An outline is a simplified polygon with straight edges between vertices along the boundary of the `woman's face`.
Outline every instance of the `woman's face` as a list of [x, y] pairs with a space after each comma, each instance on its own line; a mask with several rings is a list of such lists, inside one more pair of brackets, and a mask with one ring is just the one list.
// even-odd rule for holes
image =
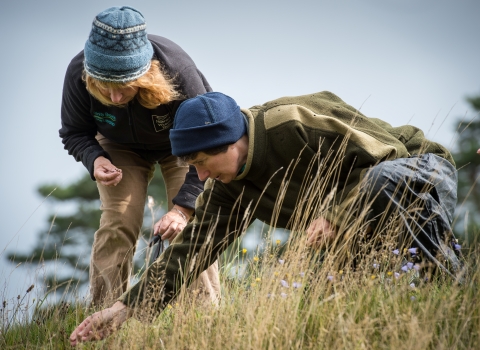
[[137, 87], [126, 87], [110, 88], [98, 87], [101, 94], [110, 99], [113, 103], [118, 104], [126, 104], [132, 100], [138, 92], [139, 88]]

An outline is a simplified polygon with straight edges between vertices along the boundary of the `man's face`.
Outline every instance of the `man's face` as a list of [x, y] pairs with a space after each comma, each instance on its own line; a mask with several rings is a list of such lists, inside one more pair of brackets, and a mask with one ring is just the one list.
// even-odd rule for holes
[[199, 179], [203, 181], [209, 178], [217, 180], [227, 184], [235, 178], [243, 165], [240, 160], [241, 158], [238, 151], [238, 149], [231, 144], [226, 152], [214, 155], [207, 155], [206, 153], [200, 152], [194, 160], [187, 162], [191, 165], [195, 166]]

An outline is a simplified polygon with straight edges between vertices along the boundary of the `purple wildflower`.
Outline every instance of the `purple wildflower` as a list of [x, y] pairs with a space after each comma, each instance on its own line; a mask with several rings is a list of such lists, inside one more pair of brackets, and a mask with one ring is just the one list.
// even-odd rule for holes
[[415, 296], [411, 296], [410, 298], [413, 302], [414, 300], [415, 302], [416, 298]]
[[300, 288], [301, 287], [301, 283], [297, 282], [293, 282], [292, 284], [293, 288]]
[[459, 250], [457, 251], [461, 250], [461, 245], [457, 244], [454, 245], [455, 250]]
[[283, 259], [279, 259], [278, 262], [282, 265], [283, 265], [285, 261]]
[[379, 264], [374, 263], [373, 266], [376, 270], [377, 269], [379, 268]]
[[302, 277], [304, 277], [305, 273], [304, 272], [300, 272], [299, 275]]
[[334, 277], [332, 275], [328, 275], [330, 276], [327, 276], [327, 278], [329, 281], [333, 281]]
[[280, 282], [283, 287], [288, 288], [289, 287], [288, 283], [284, 280], [281, 280]]
[[398, 255], [399, 253], [399, 251], [400, 250], [396, 249], [392, 251], [393, 254]]
[[409, 270], [413, 268], [414, 264], [412, 262], [408, 262], [407, 265], [407, 267]]
[[402, 266], [401, 269], [402, 271], [407, 272], [408, 271], [408, 267], [405, 265], [406, 266]]
[[412, 267], [417, 271], [421, 270], [420, 269], [420, 265], [418, 264], [416, 264]]
[[415, 288], [415, 284], [413, 283], [412, 282], [409, 286], [412, 288]]
[[395, 271], [394, 275], [397, 280], [400, 276], [400, 273], [396, 272]]
[[417, 248], [416, 247], [408, 249], [408, 251], [409, 253], [415, 255], [413, 254], [417, 254]]

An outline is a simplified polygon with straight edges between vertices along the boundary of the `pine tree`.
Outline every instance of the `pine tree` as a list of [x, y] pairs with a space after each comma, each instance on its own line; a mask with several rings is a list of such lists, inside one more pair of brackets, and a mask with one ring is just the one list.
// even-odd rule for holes
[[[53, 184], [45, 184], [38, 187], [37, 192], [43, 197], [48, 197], [48, 203], [64, 212], [58, 215], [51, 213], [47, 219], [48, 223], [47, 227], [38, 234], [34, 247], [26, 253], [10, 252], [7, 257], [12, 263], [24, 263], [19, 266], [45, 266], [45, 276], [39, 276], [48, 292], [55, 290], [57, 294], [70, 293], [87, 285], [90, 255], [94, 234], [98, 228], [101, 213], [99, 209], [100, 204], [98, 191], [95, 182], [91, 180], [88, 173], [81, 178], [64, 187]], [[135, 264], [134, 273], [139, 272], [145, 266], [145, 243], [150, 237], [152, 230], [152, 213], [154, 217], [154, 221], [158, 220], [165, 211], [166, 206], [166, 192], [161, 172], [157, 169], [148, 189], [148, 196], [152, 196], [158, 205], [152, 210], [146, 205], [145, 209], [144, 224], [135, 257]]]
[[455, 230], [460, 237], [472, 243], [480, 231], [480, 218], [478, 214], [480, 211], [480, 187], [478, 183], [480, 179], [480, 155], [476, 153], [479, 148], [480, 122], [480, 95], [475, 97], [467, 98], [467, 100], [476, 113], [473, 118], [458, 120], [458, 126], [457, 130], [459, 134], [456, 144], [456, 148], [453, 154], [458, 171], [458, 192], [457, 219], [455, 225]]

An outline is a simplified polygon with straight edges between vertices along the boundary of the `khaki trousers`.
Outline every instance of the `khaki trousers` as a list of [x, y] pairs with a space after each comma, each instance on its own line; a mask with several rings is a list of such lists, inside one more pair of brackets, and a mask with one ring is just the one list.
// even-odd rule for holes
[[[114, 165], [122, 170], [122, 179], [118, 185], [113, 187], [106, 187], [97, 182], [101, 203], [100, 208], [102, 212], [99, 229], [95, 233], [90, 262], [90, 291], [92, 302], [96, 305], [110, 304], [128, 289], [134, 255], [138, 238], [142, 227], [148, 185], [153, 176], [155, 164], [144, 159], [128, 148], [111, 141], [98, 133], [97, 139], [104, 150], [108, 152]], [[218, 262], [216, 261], [190, 286], [189, 291], [203, 301], [216, 303], [220, 295], [220, 286], [218, 272]], [[176, 157], [171, 156], [159, 163], [165, 183], [169, 210], [173, 205], [172, 200], [178, 192], [185, 179], [185, 175], [188, 171], [188, 166], [178, 166]]]

